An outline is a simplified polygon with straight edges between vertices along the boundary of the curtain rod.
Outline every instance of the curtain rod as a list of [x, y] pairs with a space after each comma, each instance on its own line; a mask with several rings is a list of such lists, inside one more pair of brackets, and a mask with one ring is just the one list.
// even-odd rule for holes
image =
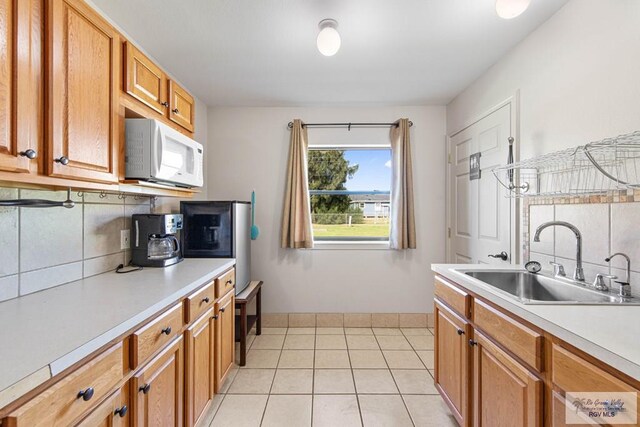
[[[303, 124], [303, 127], [346, 127], [350, 131], [352, 127], [387, 127], [398, 126], [398, 124], [394, 122], [395, 123], [352, 123], [309, 123]], [[293, 128], [293, 122], [289, 122], [287, 126], [289, 130]], [[409, 127], [413, 127], [413, 122], [409, 120]]]

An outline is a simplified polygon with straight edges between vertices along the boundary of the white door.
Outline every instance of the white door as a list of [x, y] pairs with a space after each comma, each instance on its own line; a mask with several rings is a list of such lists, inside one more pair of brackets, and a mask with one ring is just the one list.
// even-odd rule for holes
[[[512, 200], [506, 197], [506, 192], [491, 172], [492, 167], [506, 164], [509, 146], [508, 138], [512, 136], [511, 115], [512, 103], [508, 103], [461, 131], [451, 136], [449, 141], [450, 165], [449, 211], [450, 215], [450, 238], [449, 263], [476, 263], [509, 264], [516, 255], [511, 253], [516, 247], [512, 243], [512, 237], [516, 237], [513, 229], [515, 206], [512, 213]], [[470, 180], [470, 156], [475, 153], [481, 153], [480, 159], [481, 179]], [[505, 260], [490, 255], [498, 256], [503, 252], [507, 254]]]

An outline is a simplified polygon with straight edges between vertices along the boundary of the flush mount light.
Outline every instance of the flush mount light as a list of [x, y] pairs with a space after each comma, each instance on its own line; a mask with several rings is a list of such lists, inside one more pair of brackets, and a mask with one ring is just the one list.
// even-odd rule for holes
[[504, 19], [511, 19], [516, 17], [523, 13], [530, 5], [531, 0], [496, 0], [495, 6], [497, 15]]
[[319, 52], [325, 56], [332, 56], [337, 53], [341, 45], [341, 37], [336, 29], [338, 24], [334, 19], [325, 19], [319, 22], [319, 27], [320, 31], [317, 37], [317, 45]]

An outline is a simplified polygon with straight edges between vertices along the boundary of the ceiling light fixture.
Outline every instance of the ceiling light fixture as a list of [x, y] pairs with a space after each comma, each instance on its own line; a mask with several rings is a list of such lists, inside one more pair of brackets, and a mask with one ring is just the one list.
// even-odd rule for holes
[[516, 17], [523, 13], [530, 5], [531, 0], [496, 0], [495, 4], [496, 12], [498, 16], [504, 19], [511, 19]]
[[317, 37], [317, 47], [321, 54], [325, 56], [332, 56], [336, 54], [340, 48], [341, 44], [341, 37], [336, 29], [338, 24], [334, 19], [325, 19], [319, 22], [319, 27], [320, 31]]

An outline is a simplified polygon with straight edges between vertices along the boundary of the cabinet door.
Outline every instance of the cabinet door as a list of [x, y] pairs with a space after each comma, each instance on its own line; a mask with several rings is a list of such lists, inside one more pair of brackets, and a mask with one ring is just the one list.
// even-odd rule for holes
[[131, 413], [130, 409], [128, 385], [125, 385], [123, 388], [117, 391], [110, 396], [76, 426], [80, 427], [126, 427], [130, 425], [130, 417]]
[[490, 341], [487, 337], [475, 331], [473, 341], [469, 342], [474, 346], [474, 427], [514, 427], [521, 426], [536, 427], [542, 425], [543, 415], [543, 382], [525, 367]]
[[149, 107], [161, 114], [165, 115], [169, 103], [167, 99], [167, 80], [165, 75], [162, 70], [134, 46], [129, 42], [125, 42], [124, 46], [125, 52], [125, 91]]
[[470, 418], [468, 413], [469, 403], [469, 385], [470, 378], [469, 374], [470, 360], [468, 356], [468, 339], [470, 328], [468, 323], [436, 299], [435, 306], [435, 383], [437, 388], [460, 425], [470, 425]]
[[186, 387], [186, 425], [195, 425], [203, 412], [206, 410], [214, 395], [215, 375], [215, 370], [213, 350], [214, 328], [212, 307], [197, 320], [189, 327], [185, 333]]
[[81, 0], [49, 0], [47, 42], [49, 76], [48, 80], [47, 155], [47, 173], [52, 176], [100, 182], [118, 182], [119, 138], [117, 108], [117, 97], [119, 93], [119, 36], [111, 26]]
[[135, 402], [134, 413], [136, 421], [136, 426], [182, 426], [184, 418], [183, 409], [183, 383], [184, 371], [183, 348], [183, 339], [181, 335], [135, 375], [132, 380], [132, 392], [135, 396], [131, 400]]
[[235, 312], [234, 308], [235, 294], [231, 291], [221, 298], [216, 307], [215, 333], [216, 337], [215, 353], [216, 365], [216, 393], [220, 390], [230, 371], [234, 364], [235, 352]]
[[16, 172], [36, 173], [38, 168], [37, 156], [41, 156], [43, 131], [42, 112], [43, 90], [42, 86], [43, 78], [42, 68], [43, 56], [43, 0], [0, 0], [0, 170]]
[[191, 132], [194, 130], [194, 121], [195, 113], [194, 98], [185, 90], [173, 81], [169, 81], [170, 104], [169, 119]]

